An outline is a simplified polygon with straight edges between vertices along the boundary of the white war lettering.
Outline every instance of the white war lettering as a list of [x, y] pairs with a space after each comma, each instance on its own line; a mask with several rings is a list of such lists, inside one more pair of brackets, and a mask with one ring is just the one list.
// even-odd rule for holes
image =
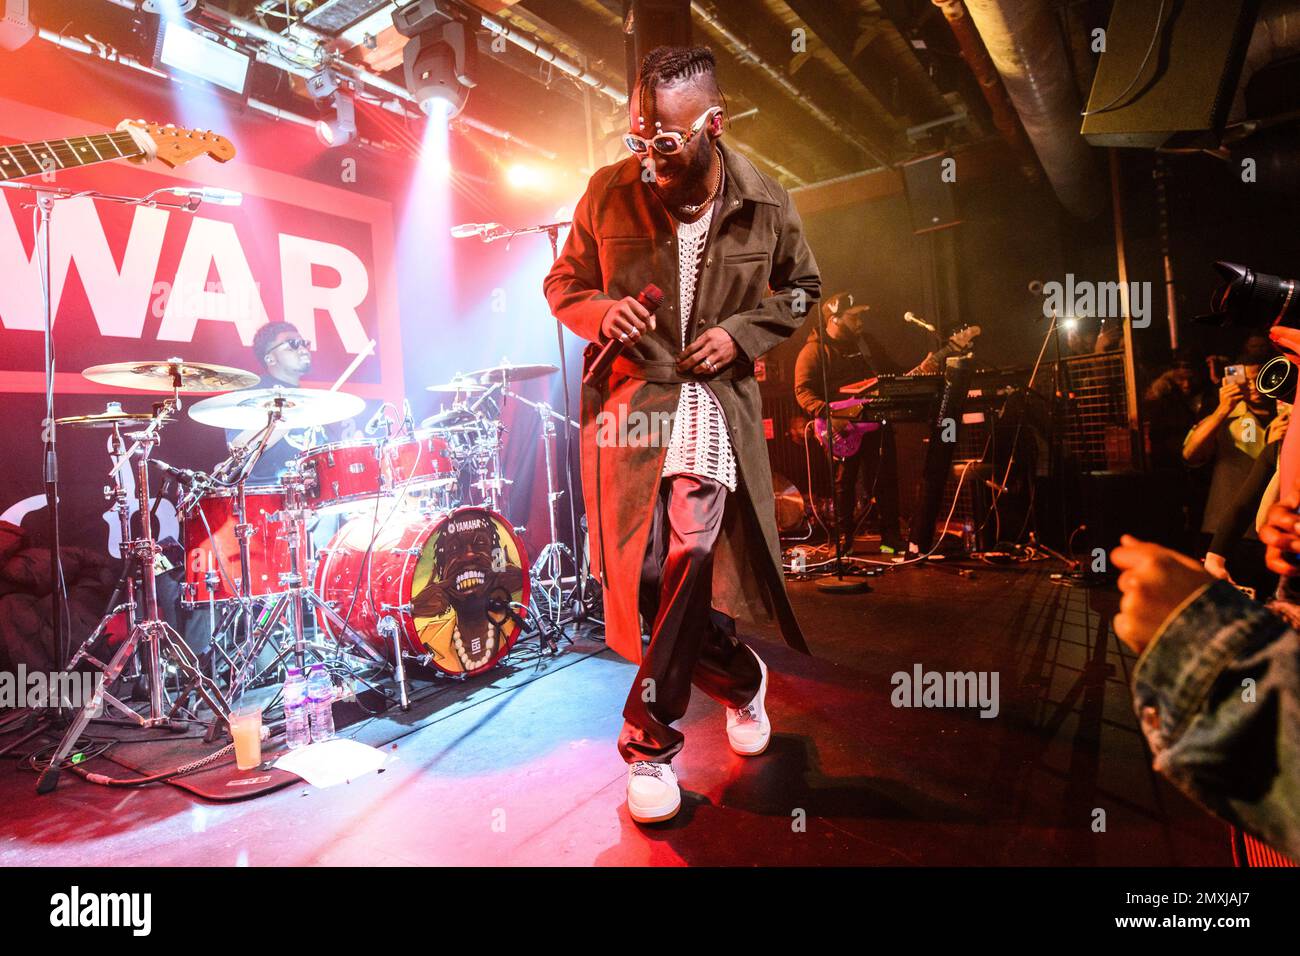
[[[234, 224], [200, 216], [175, 217], [160, 208], [136, 207], [120, 259], [114, 253], [93, 200], [84, 198], [57, 202], [53, 216], [51, 263], [52, 308], [56, 316], [72, 266], [76, 269], [101, 336], [141, 338], [158, 279], [160, 258], [165, 234], [173, 218], [190, 225], [158, 331], [159, 341], [191, 342], [199, 320], [233, 323], [242, 345], [250, 345], [256, 328], [268, 319], [267, 308]], [[279, 313], [296, 325], [309, 340], [317, 341], [317, 310], [327, 314], [347, 353], [359, 353], [369, 341], [357, 311], [370, 292], [370, 278], [365, 263], [345, 246], [281, 233], [278, 241], [283, 299]], [[0, 201], [0, 276], [0, 329], [40, 332], [44, 325], [39, 258], [36, 251], [26, 252], [11, 204]], [[315, 265], [332, 278], [317, 286], [312, 278]]]

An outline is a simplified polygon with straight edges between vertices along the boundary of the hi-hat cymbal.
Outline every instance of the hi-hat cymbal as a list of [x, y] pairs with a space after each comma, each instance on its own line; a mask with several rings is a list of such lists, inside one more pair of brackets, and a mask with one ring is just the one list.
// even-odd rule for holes
[[467, 377], [476, 379], [485, 384], [509, 381], [520, 381], [547, 376], [558, 371], [558, 366], [543, 364], [519, 365], [502, 364], [497, 366], [468, 373]]
[[363, 410], [365, 402], [362, 398], [348, 393], [316, 389], [306, 389], [276, 386], [272, 388], [246, 389], [202, 400], [189, 407], [189, 416], [202, 424], [241, 431], [266, 426], [270, 411], [278, 408], [281, 416], [279, 424], [287, 428], [303, 428], [330, 424], [355, 416]]
[[88, 428], [110, 428], [116, 425], [131, 427], [148, 424], [154, 417], [148, 413], [125, 413], [117, 402], [109, 403], [104, 412], [59, 418], [54, 421], [59, 425]]
[[215, 392], [247, 388], [256, 384], [260, 379], [257, 374], [242, 369], [208, 363], [186, 362], [178, 358], [152, 362], [123, 362], [94, 366], [83, 371], [83, 376], [96, 383], [113, 386], [156, 391], [172, 391], [179, 380], [179, 390], [183, 392]]
[[470, 393], [478, 393], [486, 391], [486, 386], [478, 384], [470, 377], [454, 379], [450, 382], [425, 386], [426, 391], [455, 393], [459, 392]]

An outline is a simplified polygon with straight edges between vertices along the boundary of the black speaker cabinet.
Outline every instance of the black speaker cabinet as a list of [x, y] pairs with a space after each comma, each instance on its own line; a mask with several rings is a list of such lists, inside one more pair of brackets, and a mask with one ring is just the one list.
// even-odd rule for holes
[[914, 233], [919, 234], [952, 227], [960, 222], [956, 192], [956, 161], [949, 153], [933, 154], [902, 164], [904, 183]]
[[1115, 0], [1105, 35], [1105, 51], [1100, 57], [1082, 126], [1082, 133], [1093, 146], [1211, 148], [1217, 146], [1232, 102], [1259, 7], [1259, 0], [1165, 0], [1163, 7], [1159, 0]]

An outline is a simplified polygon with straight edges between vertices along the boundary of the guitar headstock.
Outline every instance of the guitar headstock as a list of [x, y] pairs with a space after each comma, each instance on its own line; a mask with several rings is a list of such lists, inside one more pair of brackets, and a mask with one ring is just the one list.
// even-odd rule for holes
[[981, 334], [981, 328], [976, 325], [965, 327], [952, 335], [950, 341], [957, 349], [963, 349], [970, 345], [973, 340]]
[[173, 168], [188, 162], [201, 155], [205, 155], [219, 162], [227, 162], [236, 155], [235, 146], [226, 138], [211, 131], [195, 130], [174, 126], [133, 121], [132, 125], [144, 131], [153, 141], [157, 150], [157, 159]]

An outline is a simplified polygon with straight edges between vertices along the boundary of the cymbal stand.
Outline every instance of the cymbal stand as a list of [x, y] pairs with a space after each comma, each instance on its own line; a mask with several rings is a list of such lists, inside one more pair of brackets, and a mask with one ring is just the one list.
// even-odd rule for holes
[[[553, 260], [558, 259], [559, 253], [558, 235], [560, 230], [572, 225], [571, 221], [559, 221], [513, 229], [499, 228], [480, 233], [479, 238], [486, 243], [506, 239], [508, 244], [515, 236], [544, 233], [549, 237]], [[566, 491], [571, 533], [574, 544], [570, 553], [577, 553], [579, 536], [577, 510], [574, 492], [576, 485], [573, 474], [573, 460], [571, 436], [566, 433], [563, 445], [564, 471], [564, 486]], [[565, 345], [564, 326], [557, 317], [555, 321], [559, 361], [564, 418], [570, 421], [572, 416], [567, 359]], [[578, 589], [577, 604], [585, 608], [588, 596], [589, 576], [580, 568], [578, 576]]]
[[[127, 456], [136, 455], [136, 489], [141, 525], [140, 537], [129, 541], [130, 550], [141, 571], [145, 615], [136, 622], [103, 671], [103, 682], [72, 721], [47, 765], [38, 777], [37, 792], [45, 795], [56, 789], [63, 762], [75, 746], [83, 730], [102, 707], [104, 688], [113, 684], [137, 648], [142, 645], [146, 656], [145, 668], [149, 685], [149, 716], [139, 720], [142, 727], [179, 726], [175, 720], [180, 700], [164, 715], [162, 655], [166, 649], [181, 678], [192, 683], [214, 714], [213, 727], [229, 720], [230, 707], [220, 689], [200, 671], [198, 660], [179, 635], [160, 617], [154, 572], [160, 548], [154, 538], [151, 524], [148, 461], [153, 448], [159, 441], [159, 428], [180, 409], [180, 363], [178, 359], [173, 371], [173, 397], [156, 406], [153, 419], [145, 430], [131, 435], [134, 442]], [[112, 469], [115, 476], [120, 469], [120, 463]]]
[[[87, 660], [97, 669], [105, 671], [109, 665], [93, 655], [92, 650], [111, 622], [120, 614], [125, 613], [128, 634], [136, 627], [135, 566], [134, 556], [131, 546], [130, 507], [129, 497], [116, 469], [110, 473], [111, 484], [104, 488], [105, 497], [112, 502], [111, 509], [116, 512], [120, 527], [119, 549], [123, 563], [123, 572], [105, 613], [96, 627], [75, 652], [67, 664], [67, 670], [73, 671], [82, 660]], [[142, 716], [105, 689], [103, 695], [105, 704], [112, 707], [128, 719], [142, 725], [145, 721]], [[125, 449], [119, 424], [113, 424], [112, 453], [115, 460], [120, 460]], [[125, 601], [118, 604], [118, 599], [124, 592]]]
[[[246, 648], [252, 646], [255, 621], [262, 602], [251, 597], [251, 553], [249, 541], [255, 529], [247, 520], [245, 484], [283, 413], [278, 405], [268, 413], [268, 423], [243, 446], [234, 448], [230, 457], [216, 467], [210, 479], [200, 486], [196, 485], [182, 502], [181, 511], [190, 506], [199, 509], [198, 513], [202, 518], [201, 501], [203, 493], [215, 483], [235, 487], [234, 506], [234, 532], [239, 555], [240, 569], [238, 582], [230, 580], [209, 527], [208, 536], [216, 562], [204, 577], [209, 593], [208, 607], [211, 624], [210, 648], [206, 655], [216, 676], [214, 657], [219, 654], [225, 661], [232, 679], [239, 665], [234, 656], [227, 652], [223, 642], [227, 634], [242, 634], [235, 644]], [[236, 595], [217, 623], [214, 590], [223, 578]], [[237, 697], [233, 681], [229, 688], [231, 698]], [[191, 685], [182, 691], [182, 698], [195, 687]]]
[[531, 567], [533, 613], [558, 626], [565, 625], [566, 612], [572, 611], [574, 620], [580, 619], [582, 604], [574, 599], [579, 576], [578, 563], [573, 549], [565, 542], [559, 540], [560, 504], [566, 492], [558, 486], [556, 451], [556, 421], [565, 422], [576, 428], [577, 423], [556, 412], [546, 402], [535, 402], [513, 392], [506, 392], [508, 396], [536, 410], [541, 420], [542, 429], [541, 440], [544, 452], [550, 538], [534, 560]]

